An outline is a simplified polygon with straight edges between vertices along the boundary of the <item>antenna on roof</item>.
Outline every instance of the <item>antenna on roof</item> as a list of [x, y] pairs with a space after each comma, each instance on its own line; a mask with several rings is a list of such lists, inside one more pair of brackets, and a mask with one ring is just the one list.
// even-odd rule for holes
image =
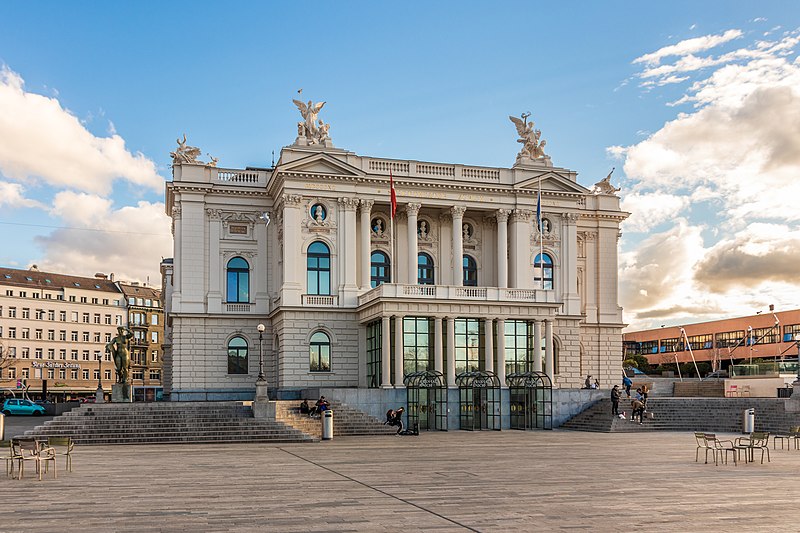
[[275, 166], [275, 152], [273, 149], [272, 154], [272, 167], [274, 170]]

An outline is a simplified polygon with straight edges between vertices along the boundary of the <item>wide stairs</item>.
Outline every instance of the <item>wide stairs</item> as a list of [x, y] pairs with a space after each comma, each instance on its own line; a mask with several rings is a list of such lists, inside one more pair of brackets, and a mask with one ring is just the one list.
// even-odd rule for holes
[[166, 403], [85, 404], [27, 432], [26, 435], [38, 437], [57, 436], [69, 436], [80, 445], [187, 443], [274, 442], [283, 443], [312, 442], [318, 439], [280, 422], [253, 419], [252, 408], [239, 402], [190, 402]]
[[[391, 435], [397, 432], [397, 428], [384, 425], [381, 421], [337, 400], [331, 400], [331, 409], [333, 413], [333, 437], [342, 436]], [[322, 428], [322, 421], [320, 417], [311, 418], [306, 414], [300, 413], [299, 400], [291, 401], [276, 401], [276, 419], [301, 431], [317, 438], [321, 438]]]
[[643, 425], [630, 421], [631, 410], [630, 402], [624, 398], [620, 401], [619, 412], [626, 412], [626, 420], [611, 415], [611, 399], [602, 399], [561, 425], [561, 429], [601, 432], [633, 432], [663, 430], [675, 431], [742, 432], [743, 412], [750, 408], [755, 408], [755, 430], [777, 433], [785, 433], [791, 427], [800, 425], [800, 413], [787, 413], [784, 409], [785, 400], [776, 398], [681, 398], [649, 397], [648, 402], [648, 411], [653, 411], [654, 419], [643, 418]]

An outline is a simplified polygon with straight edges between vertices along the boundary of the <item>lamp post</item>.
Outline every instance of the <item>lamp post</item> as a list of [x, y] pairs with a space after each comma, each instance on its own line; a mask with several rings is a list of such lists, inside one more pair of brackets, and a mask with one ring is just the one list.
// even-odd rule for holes
[[257, 327], [259, 334], [259, 372], [257, 382], [262, 382], [266, 381], [264, 372], [263, 351], [263, 333], [265, 330], [265, 325], [260, 323]]
[[796, 333], [794, 337], [795, 344], [798, 350], [798, 361], [797, 376], [795, 381], [793, 385], [796, 387], [800, 386], [800, 333]]
[[[103, 356], [98, 354], [98, 381], [96, 393], [95, 398], [95, 403], [104, 403], [104, 393], [102, 383], [102, 367], [101, 367]], [[105, 353], [108, 354], [108, 348], [106, 348]]]

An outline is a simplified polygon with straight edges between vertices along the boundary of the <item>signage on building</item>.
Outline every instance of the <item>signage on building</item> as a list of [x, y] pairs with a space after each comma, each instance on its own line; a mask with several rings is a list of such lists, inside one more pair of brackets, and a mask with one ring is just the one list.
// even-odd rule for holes
[[49, 361], [41, 363], [33, 361], [31, 364], [33, 368], [51, 368], [62, 369], [60, 368], [69, 369], [79, 369], [81, 368], [80, 364], [76, 363], [62, 363]]

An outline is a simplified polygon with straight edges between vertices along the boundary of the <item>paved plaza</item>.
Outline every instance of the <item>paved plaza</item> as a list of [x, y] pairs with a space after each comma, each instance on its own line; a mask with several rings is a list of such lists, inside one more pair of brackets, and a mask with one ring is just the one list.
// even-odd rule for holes
[[24, 480], [0, 480], [0, 531], [287, 531], [540, 531], [563, 530], [621, 531], [697, 531], [708, 527], [715, 531], [772, 531], [796, 524], [800, 451], [775, 450], [770, 463], [717, 466], [694, 462], [694, 437], [688, 433], [602, 434], [561, 431], [527, 433], [515, 431], [473, 433], [457, 431], [409, 437], [354, 437], [319, 443], [291, 445], [248, 444], [236, 445], [135, 446], [77, 447], [73, 473], [61, 471], [39, 483], [30, 469]]

